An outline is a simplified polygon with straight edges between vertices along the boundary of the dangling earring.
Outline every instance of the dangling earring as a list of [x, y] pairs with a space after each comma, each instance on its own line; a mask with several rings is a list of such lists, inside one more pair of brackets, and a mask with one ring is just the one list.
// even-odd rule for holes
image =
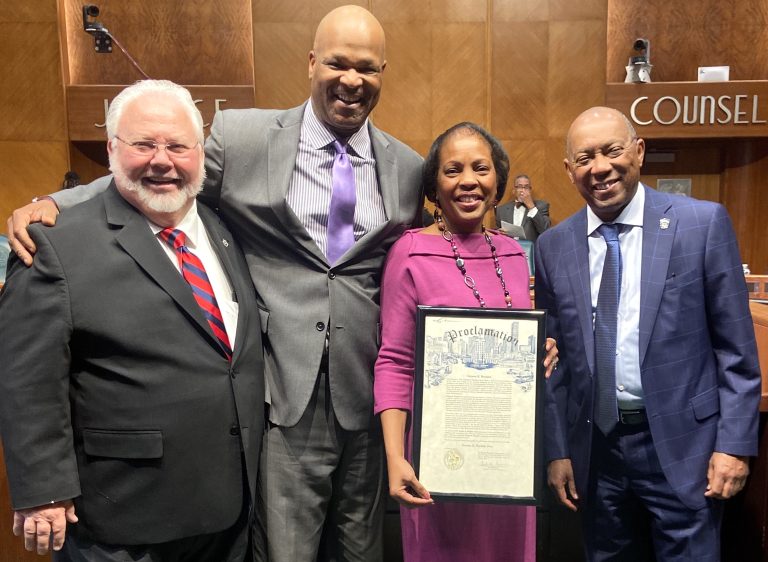
[[436, 206], [434, 211], [433, 214], [433, 215], [435, 222], [440, 222], [442, 218], [438, 207]]

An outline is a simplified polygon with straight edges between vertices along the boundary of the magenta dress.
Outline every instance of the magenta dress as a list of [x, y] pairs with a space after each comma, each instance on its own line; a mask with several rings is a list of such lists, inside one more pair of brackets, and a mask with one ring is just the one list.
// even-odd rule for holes
[[[375, 413], [394, 408], [408, 411], [412, 410], [416, 309], [416, 305], [475, 307], [479, 305], [455, 264], [450, 244], [440, 236], [420, 234], [418, 230], [409, 230], [394, 244], [388, 255], [383, 275], [381, 301], [382, 343], [375, 368], [374, 393]], [[404, 562], [535, 562], [536, 507], [444, 502], [412, 510], [401, 508]], [[482, 234], [454, 235], [468, 274], [474, 278], [478, 290], [489, 308], [502, 308], [506, 306], [489, 248]], [[530, 308], [528, 265], [522, 249], [513, 239], [502, 235], [492, 236], [514, 308]], [[410, 434], [406, 442], [406, 451], [410, 450]]]

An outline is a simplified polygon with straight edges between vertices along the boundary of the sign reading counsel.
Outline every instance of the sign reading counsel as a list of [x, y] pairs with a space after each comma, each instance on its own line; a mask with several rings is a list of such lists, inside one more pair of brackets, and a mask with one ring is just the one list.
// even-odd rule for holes
[[606, 90], [607, 105], [618, 109], [627, 115], [635, 126], [640, 136], [647, 138], [726, 137], [768, 137], [768, 81], [744, 81], [739, 82], [704, 83], [688, 82], [641, 84], [608, 84]]
[[[648, 96], [640, 96], [632, 102], [630, 113], [631, 119], [635, 124], [643, 126], [655, 123], [667, 126], [679, 123], [686, 124], [711, 125], [718, 124], [753, 124], [766, 123], [766, 119], [760, 119], [758, 115], [760, 103], [759, 95], [738, 94], [734, 96], [728, 95], [722, 95], [718, 97], [705, 95], [683, 96], [682, 100], [670, 95], [660, 97], [653, 103]], [[651, 118], [644, 119], [639, 116], [649, 114]]]

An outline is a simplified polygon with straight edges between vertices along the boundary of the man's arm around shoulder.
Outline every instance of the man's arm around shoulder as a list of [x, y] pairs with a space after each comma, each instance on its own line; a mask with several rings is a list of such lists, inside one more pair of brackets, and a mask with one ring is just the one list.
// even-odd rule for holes
[[66, 209], [92, 198], [107, 189], [113, 176], [104, 176], [88, 184], [80, 185], [68, 190], [62, 190], [44, 197], [35, 198], [32, 202], [14, 211], [7, 221], [7, 229], [10, 248], [26, 266], [32, 265], [33, 257], [37, 250], [34, 241], [26, 230], [30, 224], [39, 222], [47, 226], [54, 226], [60, 209]]

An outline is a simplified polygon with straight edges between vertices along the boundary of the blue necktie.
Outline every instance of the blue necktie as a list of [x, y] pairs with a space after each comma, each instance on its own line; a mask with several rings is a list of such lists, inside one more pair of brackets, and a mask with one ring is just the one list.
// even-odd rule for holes
[[327, 227], [327, 250], [326, 255], [331, 266], [355, 243], [354, 232], [354, 216], [356, 201], [354, 172], [345, 146], [338, 141], [334, 141], [333, 145], [336, 152], [332, 172], [332, 192]]
[[618, 418], [616, 391], [616, 358], [618, 311], [622, 269], [621, 255], [618, 235], [620, 224], [603, 224], [597, 229], [605, 240], [607, 246], [597, 304], [594, 329], [597, 384], [595, 415], [596, 424], [604, 435], [608, 435], [617, 424]]

